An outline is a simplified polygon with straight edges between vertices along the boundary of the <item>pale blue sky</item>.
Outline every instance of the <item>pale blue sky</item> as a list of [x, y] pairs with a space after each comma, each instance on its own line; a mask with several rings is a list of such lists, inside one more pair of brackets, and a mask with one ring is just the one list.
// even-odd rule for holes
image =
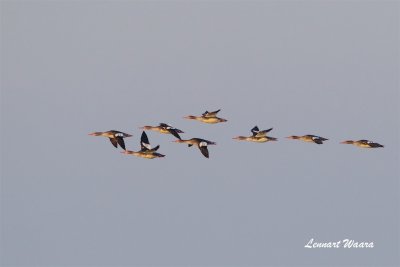
[[[399, 265], [399, 49], [399, 1], [284, 1], [156, 2], [128, 1], [111, 2], [91, 1], [1, 1], [1, 265], [6, 266], [169, 265], [230, 265], [241, 266], [352, 265], [391, 266]], [[148, 132], [151, 144], [161, 144], [160, 153], [168, 155], [163, 159], [149, 160], [123, 155], [104, 138], [87, 136], [89, 132], [116, 129], [135, 135], [125, 140], [128, 149], [136, 150], [139, 146], [140, 126], [160, 123], [170, 123], [185, 132], [184, 138], [199, 137], [218, 142], [210, 148], [210, 159], [205, 159], [197, 149], [172, 143], [172, 136]], [[360, 241], [372, 241], [377, 245], [371, 250], [312, 250], [303, 248], [311, 237], [321, 241], [334, 241], [350, 238]], [[274, 127], [270, 135], [279, 138], [279, 142], [258, 144], [233, 141], [231, 137], [248, 134], [254, 124], [263, 129]], [[183, 116], [220, 108], [220, 116], [229, 120], [225, 124], [208, 125], [182, 119]], [[368, 138], [385, 145], [385, 149], [367, 150], [339, 144], [343, 140]], [[331, 139], [321, 146], [288, 140], [282, 137], [310, 133]]]

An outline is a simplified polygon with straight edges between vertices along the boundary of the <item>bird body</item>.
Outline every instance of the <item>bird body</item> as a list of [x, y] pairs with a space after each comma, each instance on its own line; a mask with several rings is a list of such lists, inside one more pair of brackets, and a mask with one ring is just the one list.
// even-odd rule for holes
[[129, 155], [132, 155], [148, 159], [152, 159], [161, 157], [165, 157], [165, 155], [156, 152], [159, 148], [161, 146], [157, 145], [156, 147], [152, 148], [148, 139], [147, 135], [143, 130], [141, 137], [140, 146], [141, 144], [141, 150], [137, 151], [133, 151], [127, 150], [121, 153]]
[[187, 145], [190, 147], [196, 145], [200, 150], [203, 155], [207, 158], [209, 158], [209, 154], [207, 146], [210, 145], [216, 145], [216, 143], [214, 142], [199, 138], [191, 138], [193, 139], [183, 140], [176, 140], [173, 142], [189, 144]]
[[194, 116], [191, 115], [184, 118], [188, 119], [195, 120], [203, 122], [203, 123], [214, 124], [222, 122], [226, 122], [228, 120], [216, 117], [212, 117]]
[[227, 120], [222, 118], [217, 117], [217, 113], [221, 110], [220, 109], [212, 112], [205, 111], [201, 116], [196, 116], [190, 115], [183, 118], [200, 121], [204, 123], [213, 124], [224, 122], [228, 121]]
[[238, 136], [233, 138], [234, 139], [244, 141], [248, 141], [252, 142], [263, 143], [270, 141], [277, 141], [277, 138], [266, 136], [259, 136], [261, 137], [253, 136], [247, 136], [249, 137], [243, 136]]
[[343, 144], [350, 144], [363, 148], [375, 148], [384, 147], [384, 146], [378, 143], [371, 141], [363, 139], [362, 140], [354, 141], [350, 140], [341, 142]]
[[319, 136], [313, 135], [307, 134], [309, 135], [297, 136], [290, 136], [286, 138], [291, 139], [295, 139], [301, 140], [305, 142], [312, 142], [318, 144], [323, 144], [323, 142], [328, 140], [329, 139], [325, 138]]
[[123, 138], [129, 137], [133, 136], [132, 135], [118, 131], [114, 130], [109, 130], [111, 131], [101, 132], [94, 132], [89, 134], [89, 135], [94, 136], [99, 136], [108, 137], [113, 146], [116, 148], [117, 148], [119, 144], [124, 150], [126, 150], [125, 145]]
[[148, 126], [140, 127], [145, 130], [149, 130], [156, 131], [163, 134], [171, 134], [175, 136], [176, 138], [181, 139], [179, 133], [184, 133], [183, 131], [173, 127], [170, 125], [165, 123], [161, 123], [157, 126]]
[[156, 152], [152, 153], [147, 153], [143, 151], [136, 151], [138, 152], [128, 150], [127, 151], [121, 152], [121, 153], [129, 155], [133, 155], [139, 157], [148, 159], [152, 159], [156, 158], [165, 157], [165, 155]]
[[267, 136], [267, 133], [271, 131], [274, 128], [272, 128], [265, 130], [260, 131], [257, 125], [251, 129], [252, 135], [253, 136], [239, 136], [232, 138], [234, 139], [243, 141], [247, 141], [260, 143], [264, 143], [270, 141], [277, 141], [277, 138]]

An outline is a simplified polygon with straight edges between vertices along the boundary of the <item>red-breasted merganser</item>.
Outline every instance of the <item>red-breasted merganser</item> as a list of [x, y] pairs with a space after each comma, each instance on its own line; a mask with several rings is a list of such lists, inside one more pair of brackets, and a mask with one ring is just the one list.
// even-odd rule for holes
[[141, 150], [136, 152], [134, 151], [127, 150], [120, 153], [132, 155], [139, 157], [150, 159], [152, 159], [161, 157], [165, 157], [165, 155], [156, 152], [159, 148], [161, 146], [157, 145], [156, 147], [152, 148], [148, 139], [147, 135], [143, 130], [141, 137], [141, 143], [140, 141], [141, 146]]
[[351, 144], [359, 147], [366, 148], [375, 148], [384, 147], [384, 146], [378, 143], [373, 142], [368, 140], [363, 139], [363, 140], [354, 141], [350, 140], [341, 142], [341, 144]]
[[296, 139], [301, 140], [307, 142], [313, 142], [317, 144], [323, 144], [323, 142], [329, 140], [327, 139], [319, 136], [311, 135], [306, 135], [302, 136], [290, 136], [285, 138], [292, 139]]
[[184, 133], [182, 130], [175, 128], [168, 124], [164, 123], [161, 123], [157, 126], [145, 126], [140, 128], [146, 130], [151, 130], [156, 131], [163, 134], [171, 134], [175, 136], [176, 138], [181, 139], [179, 133]]
[[258, 127], [256, 126], [252, 128], [251, 131], [253, 135], [251, 136], [245, 137], [247, 136], [238, 136], [233, 138], [233, 139], [245, 141], [255, 142], [262, 143], [270, 141], [277, 141], [277, 138], [267, 136], [267, 133], [271, 131], [274, 128], [272, 128], [265, 130], [260, 131]]
[[189, 144], [188, 145], [188, 147], [195, 145], [199, 148], [202, 154], [207, 158], [209, 158], [209, 154], [207, 146], [210, 145], [216, 145], [216, 143], [211, 141], [206, 140], [199, 138], [191, 138], [193, 139], [183, 140], [176, 140], [172, 142], [183, 143]]
[[123, 138], [129, 137], [133, 136], [132, 135], [118, 131], [114, 130], [109, 130], [111, 131], [101, 132], [94, 132], [89, 134], [89, 135], [94, 136], [99, 136], [108, 137], [113, 146], [116, 148], [118, 147], [118, 143], [120, 145], [122, 149], [126, 150], [125, 145]]
[[205, 111], [201, 116], [196, 116], [190, 115], [183, 118], [194, 120], [197, 120], [206, 123], [213, 124], [222, 122], [226, 122], [228, 120], [221, 118], [217, 117], [217, 113], [222, 109], [217, 110], [212, 112]]

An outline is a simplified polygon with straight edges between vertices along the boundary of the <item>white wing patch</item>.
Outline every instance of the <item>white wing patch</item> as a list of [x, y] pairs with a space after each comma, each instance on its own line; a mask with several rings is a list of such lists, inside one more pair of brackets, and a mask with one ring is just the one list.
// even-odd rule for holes
[[147, 144], [142, 142], [142, 145], [148, 149], [148, 150], [152, 150], [150, 149], [152, 148], [150, 144]]
[[171, 129], [175, 129], [170, 125], [165, 123], [163, 126], [163, 128], [168, 130]]
[[201, 147], [207, 146], [208, 145], [207, 142], [203, 142], [205, 141], [199, 143], [200, 148]]
[[125, 136], [121, 133], [116, 133], [115, 136], [118, 137], [122, 137]]

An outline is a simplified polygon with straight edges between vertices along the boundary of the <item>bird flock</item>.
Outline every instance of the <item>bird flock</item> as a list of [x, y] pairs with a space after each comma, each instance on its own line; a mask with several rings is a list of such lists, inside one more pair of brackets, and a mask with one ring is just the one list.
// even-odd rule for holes
[[[161, 123], [157, 126], [144, 126], [139, 128], [143, 129], [140, 141], [140, 150], [136, 151], [127, 150], [125, 146], [124, 138], [132, 137], [132, 135], [120, 131], [112, 130], [104, 132], [95, 132], [88, 134], [92, 136], [100, 136], [107, 137], [115, 148], [119, 146], [124, 150], [121, 153], [148, 159], [161, 158], [166, 156], [157, 152], [160, 147], [160, 145], [153, 147], [151, 146], [147, 135], [144, 130], [152, 131], [156, 131], [163, 134], [171, 134], [178, 139], [173, 142], [187, 144], [189, 148], [196, 145], [205, 158], [209, 158], [208, 146], [217, 144], [214, 142], [200, 138], [182, 139], [179, 134], [185, 133], [183, 131], [165, 123]], [[273, 128], [261, 130], [256, 126], [250, 130], [252, 134], [249, 136], [241, 136], [233, 137], [233, 139], [241, 141], [246, 141], [259, 143], [263, 143], [271, 141], [277, 141], [277, 138], [269, 136], [268, 134]], [[227, 120], [217, 116], [221, 109], [211, 112], [205, 111], [201, 116], [195, 116], [191, 115], [184, 117], [185, 119], [196, 120], [204, 123], [213, 124], [227, 122]], [[307, 135], [299, 136], [293, 135], [285, 138], [318, 144], [320, 145], [329, 139], [320, 136], [308, 134]], [[383, 145], [369, 140], [362, 139], [357, 141], [349, 140], [341, 142], [343, 144], [351, 144], [363, 148], [375, 148], [384, 147]]]

